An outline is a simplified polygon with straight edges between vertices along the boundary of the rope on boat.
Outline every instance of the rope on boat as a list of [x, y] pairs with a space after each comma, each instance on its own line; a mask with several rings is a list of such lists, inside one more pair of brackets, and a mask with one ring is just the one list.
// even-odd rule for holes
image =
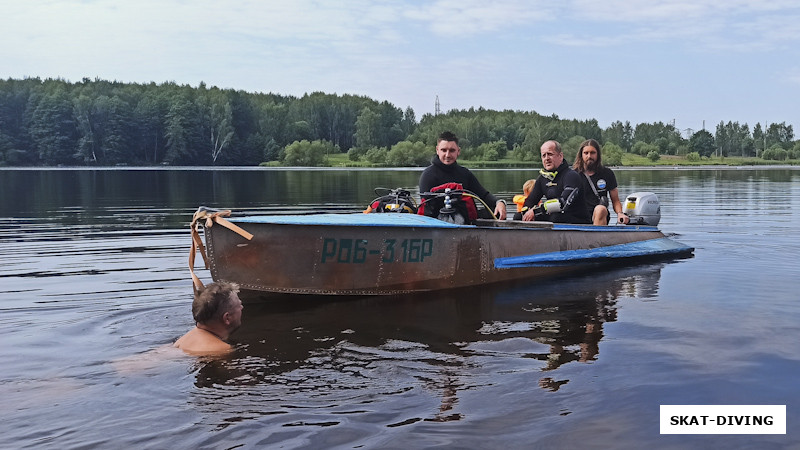
[[201, 206], [194, 214], [190, 226], [191, 230], [192, 242], [191, 252], [189, 258], [189, 267], [193, 282], [196, 291], [205, 287], [194, 271], [195, 257], [199, 250], [204, 262], [205, 268], [209, 269], [209, 263], [205, 247], [199, 235], [199, 228], [201, 225], [201, 221], [205, 221], [202, 225], [206, 228], [210, 228], [216, 223], [225, 227], [238, 234], [248, 240], [252, 239], [253, 235], [224, 218], [230, 216], [231, 210], [214, 210]]

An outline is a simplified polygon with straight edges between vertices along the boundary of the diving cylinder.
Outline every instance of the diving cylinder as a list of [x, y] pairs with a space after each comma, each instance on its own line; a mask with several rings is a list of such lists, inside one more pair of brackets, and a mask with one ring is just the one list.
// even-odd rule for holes
[[630, 224], [635, 225], [649, 225], [654, 226], [658, 225], [661, 216], [660, 205], [657, 195], [651, 192], [636, 192], [629, 195], [626, 199], [623, 211], [630, 219]]

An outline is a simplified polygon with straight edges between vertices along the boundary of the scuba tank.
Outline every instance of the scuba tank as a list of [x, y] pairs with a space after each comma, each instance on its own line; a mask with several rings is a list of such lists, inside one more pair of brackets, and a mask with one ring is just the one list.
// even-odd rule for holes
[[419, 205], [418, 214], [436, 218], [443, 221], [456, 224], [472, 224], [478, 217], [477, 210], [473, 196], [475, 195], [465, 190], [460, 183], [450, 182], [431, 188], [431, 192], [421, 192], [420, 195], [423, 200]]
[[[410, 191], [402, 188], [393, 189], [381, 188], [375, 188], [375, 193], [380, 196], [373, 200], [363, 212], [368, 213], [376, 212], [379, 213], [389, 212], [398, 213], [406, 213], [417, 214], [417, 207], [416, 203], [412, 197]], [[380, 194], [383, 192], [389, 192], [382, 195]]]
[[438, 212], [437, 219], [443, 221], [460, 225], [465, 224], [465, 217], [453, 207], [453, 200], [451, 197], [452, 192], [450, 188], [445, 188], [444, 205]]

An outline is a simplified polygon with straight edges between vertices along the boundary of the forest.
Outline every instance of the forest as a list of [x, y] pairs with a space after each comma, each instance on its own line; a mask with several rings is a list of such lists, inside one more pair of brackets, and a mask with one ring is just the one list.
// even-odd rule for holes
[[636, 123], [617, 121], [603, 130], [596, 120], [561, 119], [556, 115], [543, 116], [533, 111], [500, 111], [475, 108], [423, 115], [418, 121], [412, 108], [402, 109], [388, 102], [361, 96], [314, 92], [300, 97], [209, 87], [202, 83], [195, 87], [172, 82], [141, 84], [86, 78], [77, 83], [59, 79], [24, 78], [0, 80], [0, 166], [157, 166], [253, 166], [257, 165], [326, 166], [333, 155], [341, 155], [338, 161], [377, 167], [426, 166], [431, 159], [439, 132], [450, 129], [460, 137], [461, 159], [469, 161], [499, 161], [537, 165], [540, 144], [551, 138], [561, 142], [568, 158], [574, 156], [580, 141], [593, 137], [602, 143], [605, 165], [621, 165], [623, 154], [637, 154], [654, 161], [665, 155], [680, 155], [690, 160], [714, 157], [752, 157], [775, 161], [800, 160], [800, 141], [795, 141], [792, 126], [785, 123], [755, 124], [720, 122], [714, 130], [678, 130], [671, 123]]

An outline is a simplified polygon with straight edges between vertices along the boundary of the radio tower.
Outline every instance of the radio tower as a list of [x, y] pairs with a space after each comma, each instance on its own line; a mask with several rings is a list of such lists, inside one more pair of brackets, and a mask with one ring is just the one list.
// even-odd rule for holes
[[440, 104], [438, 95], [436, 95], [435, 104], [435, 115], [439, 115], [440, 113]]

